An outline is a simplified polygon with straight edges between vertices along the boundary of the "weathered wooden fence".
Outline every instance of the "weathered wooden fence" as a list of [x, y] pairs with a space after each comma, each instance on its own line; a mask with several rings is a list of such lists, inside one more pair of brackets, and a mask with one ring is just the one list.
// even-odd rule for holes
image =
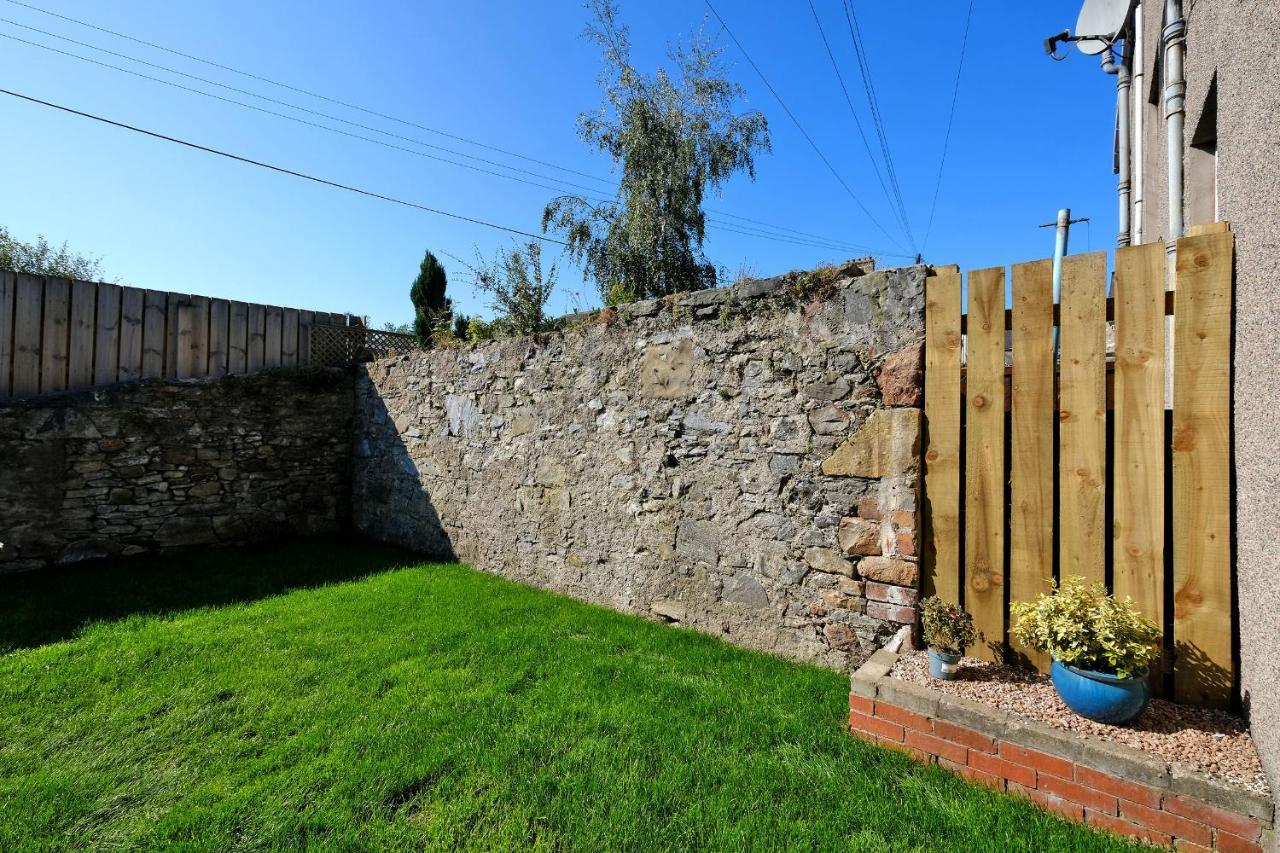
[[251, 373], [263, 368], [308, 364], [312, 327], [347, 325], [348, 315], [296, 309], [176, 293], [0, 271], [0, 400], [95, 387], [125, 381], [153, 378], [186, 378]]
[[[967, 277], [967, 313], [962, 307], [962, 281], [958, 268], [938, 268], [926, 284], [926, 385], [924, 462], [925, 592], [963, 603], [986, 638], [980, 656], [1022, 655], [1041, 668], [1048, 662], [1007, 644], [1009, 602], [1032, 600], [1053, 578], [1074, 575], [1104, 581], [1119, 597], [1129, 596], [1165, 633], [1165, 654], [1153, 683], [1184, 703], [1224, 707], [1234, 701], [1236, 617], [1233, 601], [1233, 545], [1231, 473], [1232, 235], [1223, 223], [1178, 241], [1174, 292], [1166, 293], [1166, 247], [1159, 243], [1116, 250], [1113, 297], [1107, 297], [1106, 253], [1069, 256], [1063, 265], [1060, 304], [1054, 305], [1051, 260], [1013, 265], [1011, 300], [1003, 267], [971, 271]], [[1166, 401], [1167, 358], [1171, 356], [1172, 401]], [[1114, 356], [1108, 351], [1108, 325], [1114, 327]]]

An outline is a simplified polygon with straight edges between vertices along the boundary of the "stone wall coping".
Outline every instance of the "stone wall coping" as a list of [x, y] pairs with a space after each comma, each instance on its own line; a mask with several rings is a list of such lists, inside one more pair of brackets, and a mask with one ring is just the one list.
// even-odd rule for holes
[[881, 649], [875, 653], [851, 677], [851, 695], [867, 699], [878, 700], [926, 716], [961, 725], [997, 740], [1006, 741], [1095, 769], [1109, 775], [1189, 797], [1229, 811], [1255, 818], [1267, 829], [1274, 826], [1275, 804], [1263, 796], [1231, 783], [1213, 778], [1194, 768], [1178, 762], [1171, 763], [1125, 744], [1114, 743], [1095, 736], [1069, 732], [1020, 717], [990, 705], [942, 693], [924, 686], [896, 679], [889, 674], [898, 659], [898, 654]]

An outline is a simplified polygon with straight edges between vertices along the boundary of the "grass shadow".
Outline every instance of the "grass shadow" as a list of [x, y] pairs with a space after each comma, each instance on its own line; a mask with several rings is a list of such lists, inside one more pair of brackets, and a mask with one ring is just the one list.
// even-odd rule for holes
[[168, 555], [94, 560], [27, 573], [0, 574], [0, 654], [69, 639], [91, 623], [117, 620], [141, 613], [153, 615], [204, 607], [247, 602], [297, 589], [348, 581], [418, 562], [423, 559], [405, 550], [350, 536], [327, 536], [248, 547], [214, 549], [178, 556]]

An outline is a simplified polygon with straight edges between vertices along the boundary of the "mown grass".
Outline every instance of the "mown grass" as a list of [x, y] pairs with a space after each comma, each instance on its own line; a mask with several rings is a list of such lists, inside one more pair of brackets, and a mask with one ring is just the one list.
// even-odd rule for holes
[[321, 849], [828, 850], [1113, 850], [1124, 844], [854, 739], [842, 730], [848, 692], [846, 676], [742, 650], [708, 638], [518, 586], [458, 565], [420, 565], [407, 554], [363, 543], [324, 540], [251, 551], [238, 550], [0, 578], [0, 849]]

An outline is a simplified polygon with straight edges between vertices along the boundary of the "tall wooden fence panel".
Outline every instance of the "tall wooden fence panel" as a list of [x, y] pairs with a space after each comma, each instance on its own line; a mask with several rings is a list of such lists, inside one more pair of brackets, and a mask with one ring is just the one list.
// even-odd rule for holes
[[[926, 281], [923, 589], [966, 606], [985, 638], [972, 652], [988, 659], [1017, 659], [1045, 670], [1046, 658], [1010, 645], [1009, 603], [1032, 600], [1058, 578], [1074, 575], [1104, 582], [1117, 596], [1130, 598], [1162, 631], [1164, 656], [1152, 670], [1156, 691], [1190, 704], [1224, 708], [1235, 701], [1238, 608], [1233, 599], [1231, 455], [1232, 234], [1222, 225], [1179, 240], [1171, 292], [1163, 243], [1124, 248], [1116, 251], [1112, 294], [1108, 295], [1105, 252], [1065, 258], [1059, 303], [1054, 305], [1051, 260], [1014, 265], [1007, 290], [1004, 268], [975, 270], [963, 280], [956, 268], [938, 268]], [[1172, 375], [1172, 399], [1166, 399], [1166, 377]], [[1171, 341], [1166, 334], [1168, 316], [1173, 316]]]
[[198, 296], [0, 271], [0, 401], [142, 379], [215, 377], [256, 372], [263, 367], [309, 365], [312, 327], [348, 326], [349, 315], [252, 304]]

